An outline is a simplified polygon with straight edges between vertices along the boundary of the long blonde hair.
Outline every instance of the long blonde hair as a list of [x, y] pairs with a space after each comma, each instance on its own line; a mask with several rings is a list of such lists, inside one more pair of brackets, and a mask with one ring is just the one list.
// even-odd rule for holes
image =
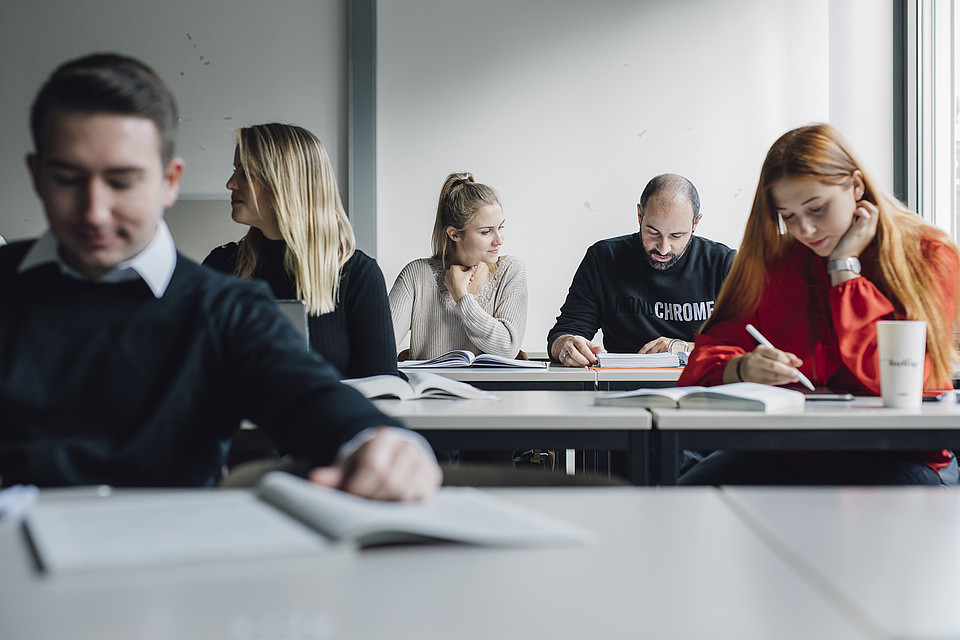
[[441, 261], [445, 269], [449, 267], [455, 250], [455, 244], [446, 231], [449, 226], [461, 233], [467, 229], [477, 215], [480, 209], [487, 205], [500, 204], [498, 196], [493, 188], [477, 182], [469, 171], [449, 174], [441, 190], [432, 238], [433, 257]]
[[960, 280], [954, 265], [930, 262], [932, 256], [919, 252], [922, 238], [933, 238], [951, 248], [956, 265], [960, 260], [957, 248], [947, 235], [907, 209], [894, 198], [879, 189], [849, 145], [835, 129], [823, 123], [791, 130], [777, 140], [766, 155], [742, 244], [720, 293], [714, 311], [700, 331], [705, 332], [715, 323], [742, 318], [756, 311], [766, 285], [767, 267], [781, 258], [796, 243], [791, 236], [782, 232], [778, 215], [771, 203], [770, 185], [782, 178], [813, 178], [830, 185], [849, 185], [855, 170], [862, 174], [865, 190], [862, 198], [876, 204], [879, 210], [877, 233], [865, 252], [876, 257], [876, 273], [871, 275], [875, 285], [893, 304], [898, 318], [927, 321], [927, 351], [931, 361], [933, 378], [940, 383], [949, 383], [956, 354], [955, 327], [960, 319], [960, 297], [956, 301], [950, 317], [943, 317], [937, 293], [945, 288], [960, 289]]
[[[265, 204], [275, 212], [280, 233], [286, 244], [285, 267], [295, 280], [297, 297], [306, 301], [308, 314], [317, 315], [333, 311], [337, 302], [341, 267], [355, 252], [355, 236], [342, 205], [332, 166], [323, 146], [317, 137], [306, 129], [293, 125], [271, 123], [242, 128], [237, 131], [237, 146], [240, 163], [249, 180], [256, 185]], [[262, 233], [252, 227], [241, 241], [236, 272], [240, 278], [249, 278], [255, 274], [262, 258]]]

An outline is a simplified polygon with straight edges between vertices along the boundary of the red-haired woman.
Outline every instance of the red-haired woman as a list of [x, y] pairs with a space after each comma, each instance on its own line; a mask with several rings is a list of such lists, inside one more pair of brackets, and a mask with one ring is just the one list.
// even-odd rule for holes
[[[958, 249], [946, 235], [881, 191], [845, 140], [829, 125], [813, 125], [792, 130], [777, 140], [767, 154], [741, 246], [712, 314], [696, 338], [695, 348], [678, 385], [710, 385], [747, 381], [778, 385], [795, 382], [797, 368], [815, 383], [839, 391], [879, 395], [876, 321], [883, 319], [926, 320], [927, 330], [924, 389], [952, 388], [951, 377], [957, 346], [954, 331], [958, 318]], [[718, 451], [707, 457], [681, 478], [681, 484], [940, 484], [940, 472], [952, 462], [949, 450], [914, 452], [807, 452], [783, 453]], [[758, 346], [743, 327], [751, 322], [776, 348]]]

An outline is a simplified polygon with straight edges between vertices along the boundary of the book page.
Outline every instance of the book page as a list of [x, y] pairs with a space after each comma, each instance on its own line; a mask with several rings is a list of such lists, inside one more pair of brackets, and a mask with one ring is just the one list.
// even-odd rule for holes
[[468, 367], [475, 357], [472, 352], [465, 350], [454, 350], [428, 360], [409, 360], [399, 363], [405, 368], [410, 368], [421, 367], [425, 368], [432, 367]]
[[353, 387], [368, 399], [377, 398], [387, 398], [394, 397], [400, 399], [410, 399], [415, 397], [417, 393], [408, 382], [397, 376], [385, 374], [361, 378], [343, 379], [343, 383]]
[[487, 400], [499, 400], [494, 394], [477, 388], [466, 383], [428, 372], [415, 372], [407, 374], [415, 398], [448, 398], [453, 397], [457, 398]]
[[87, 496], [72, 498], [40, 499], [26, 514], [26, 527], [43, 569], [50, 572], [131, 569], [200, 562], [266, 558], [331, 552], [332, 546], [323, 536], [260, 501], [248, 491], [212, 490], [125, 490], [106, 497]]
[[304, 479], [281, 472], [271, 472], [262, 478], [257, 490], [262, 499], [334, 538], [352, 540], [362, 546], [406, 542], [424, 542], [435, 540], [490, 546], [542, 546], [584, 544], [592, 540], [594, 534], [578, 526], [517, 506], [473, 488], [463, 487], [443, 487], [433, 498], [421, 503], [406, 503], [373, 501], [316, 485]]

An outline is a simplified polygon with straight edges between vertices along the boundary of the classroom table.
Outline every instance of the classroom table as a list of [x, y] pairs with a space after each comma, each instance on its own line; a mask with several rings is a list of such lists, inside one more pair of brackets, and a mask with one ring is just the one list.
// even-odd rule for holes
[[591, 391], [597, 388], [596, 374], [589, 368], [570, 368], [551, 363], [545, 368], [477, 367], [451, 367], [405, 368], [402, 362], [398, 365], [401, 372], [408, 373], [424, 371], [468, 383], [479, 388], [492, 391], [511, 390], [580, 390]]
[[626, 476], [633, 484], [646, 485], [650, 480], [648, 457], [651, 417], [647, 410], [621, 407], [595, 407], [592, 402], [597, 393], [589, 391], [499, 391], [494, 393], [500, 401], [423, 399], [417, 400], [375, 400], [374, 404], [385, 413], [402, 420], [407, 427], [422, 434], [435, 449], [484, 450], [566, 449], [622, 451], [626, 453]]
[[396, 546], [286, 560], [207, 563], [158, 569], [52, 575], [37, 573], [22, 527], [0, 520], [0, 635], [6, 640], [68, 637], [74, 640], [306, 638], [414, 638], [419, 640], [547, 637], [568, 639], [589, 637], [728, 638], [747, 640], [829, 638], [833, 640], [879, 638], [833, 596], [785, 559], [714, 489], [568, 488], [560, 489], [503, 489], [492, 492], [518, 505], [589, 527], [597, 540], [588, 546], [521, 549], [502, 549], [448, 545]]
[[664, 485], [675, 484], [680, 453], [683, 449], [696, 450], [735, 449], [748, 450], [917, 450], [960, 449], [960, 405], [951, 398], [944, 402], [923, 403], [920, 409], [898, 409], [884, 408], [880, 397], [858, 397], [849, 402], [833, 401], [807, 402], [802, 410], [770, 413], [749, 411], [667, 409], [651, 409], [659, 452], [659, 464], [652, 464], [654, 481]]
[[683, 371], [683, 367], [657, 368], [583, 368], [565, 367], [556, 363], [549, 363], [547, 368], [530, 369], [502, 367], [459, 367], [405, 368], [401, 362], [398, 369], [405, 373], [426, 371], [471, 384], [480, 388], [493, 391], [504, 390], [620, 390], [640, 388], [674, 386]]
[[741, 488], [726, 488], [722, 494], [772, 545], [785, 560], [805, 574], [855, 619], [877, 636], [902, 639], [960, 638], [960, 492], [933, 487], [815, 489], [811, 488]]

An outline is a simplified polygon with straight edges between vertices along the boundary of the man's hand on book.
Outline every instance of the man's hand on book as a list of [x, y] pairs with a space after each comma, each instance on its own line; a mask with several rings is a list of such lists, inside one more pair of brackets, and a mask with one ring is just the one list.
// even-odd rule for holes
[[567, 334], [555, 339], [552, 349], [554, 358], [560, 363], [568, 367], [583, 367], [595, 365], [597, 361], [596, 354], [602, 351], [601, 347], [594, 345], [584, 337]]
[[316, 468], [310, 474], [310, 479], [318, 484], [338, 489], [367, 498], [383, 500], [408, 501], [422, 501], [433, 495], [441, 483], [442, 473], [437, 463], [416, 442], [396, 434], [393, 429], [382, 428], [346, 458], [332, 466]]
[[690, 352], [690, 344], [683, 340], [678, 338], [672, 338], [661, 336], [645, 344], [639, 351], [640, 354], [669, 352], [676, 353], [680, 351]]

